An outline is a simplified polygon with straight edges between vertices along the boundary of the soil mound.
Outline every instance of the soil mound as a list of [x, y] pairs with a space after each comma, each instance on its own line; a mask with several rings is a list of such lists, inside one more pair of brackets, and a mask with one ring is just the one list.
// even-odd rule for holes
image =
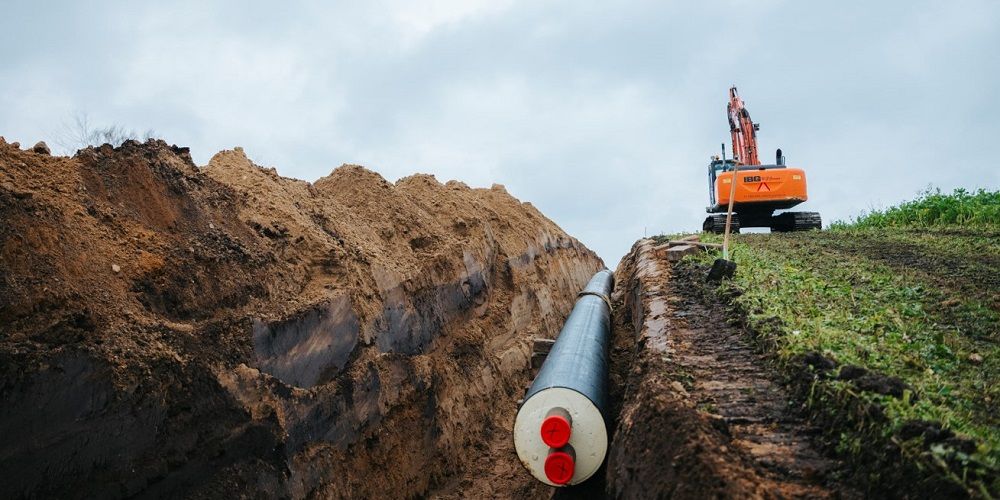
[[419, 174], [391, 183], [363, 167], [346, 165], [314, 183], [289, 179], [253, 164], [239, 148], [217, 154], [204, 169], [193, 165], [187, 150], [156, 141], [84, 149], [71, 158], [20, 150], [0, 139], [0, 431], [1, 496], [121, 497], [137, 495], [232, 496], [370, 496], [390, 491], [401, 497], [420, 495], [446, 482], [499, 432], [508, 432], [521, 391], [529, 379], [530, 338], [556, 335], [579, 289], [602, 264], [595, 255], [532, 207], [511, 197], [501, 186], [481, 190]]

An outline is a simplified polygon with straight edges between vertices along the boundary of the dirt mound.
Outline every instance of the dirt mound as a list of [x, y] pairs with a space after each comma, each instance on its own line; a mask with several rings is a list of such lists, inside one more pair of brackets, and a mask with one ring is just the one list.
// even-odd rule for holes
[[392, 183], [359, 166], [343, 166], [313, 184], [280, 176], [249, 161], [240, 149], [218, 153], [204, 169], [193, 164], [186, 150], [155, 141], [85, 149], [70, 159], [20, 150], [0, 140], [0, 408], [2, 496], [51, 495], [71, 497], [161, 495], [370, 496], [391, 490], [397, 496], [417, 496], [446, 483], [500, 432], [507, 432], [529, 374], [530, 337], [555, 336], [579, 289], [603, 263], [534, 208], [511, 197], [501, 186], [481, 190], [419, 174]]

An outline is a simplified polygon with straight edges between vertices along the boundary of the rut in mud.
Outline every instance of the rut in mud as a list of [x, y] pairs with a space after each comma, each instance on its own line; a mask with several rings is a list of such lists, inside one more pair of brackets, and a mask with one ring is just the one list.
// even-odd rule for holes
[[617, 498], [668, 496], [687, 498], [722, 497], [764, 497], [783, 498], [852, 497], [857, 495], [837, 479], [843, 465], [821, 454], [810, 438], [817, 432], [797, 412], [793, 401], [768, 362], [742, 330], [729, 324], [721, 306], [705, 302], [701, 290], [704, 274], [682, 266], [673, 268], [655, 254], [650, 240], [640, 240], [618, 268], [619, 288], [625, 307], [618, 313], [628, 317], [637, 345], [609, 458], [607, 473], [608, 491]]
[[831, 492], [822, 485], [838, 473], [838, 463], [822, 455], [812, 443], [812, 438], [820, 431], [811, 427], [770, 365], [770, 361], [741, 329], [733, 327], [720, 304], [705, 305], [706, 297], [700, 293], [705, 269], [682, 264], [673, 269], [668, 292], [673, 311], [670, 319], [677, 325], [671, 332], [670, 344], [676, 367], [675, 375], [698, 408], [709, 413], [723, 433], [732, 439], [733, 445], [749, 453], [755, 463], [767, 472], [767, 476], [788, 485], [788, 490], [798, 496], [822, 496]]

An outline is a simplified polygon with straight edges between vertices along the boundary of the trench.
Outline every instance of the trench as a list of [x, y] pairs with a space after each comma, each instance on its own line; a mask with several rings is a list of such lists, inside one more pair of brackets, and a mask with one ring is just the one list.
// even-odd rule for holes
[[419, 175], [392, 183], [361, 167], [345, 166], [313, 184], [282, 178], [251, 163], [241, 151], [221, 152], [204, 171], [164, 142], [87, 149], [73, 159], [46, 158], [0, 144], [1, 165], [14, 184], [0, 186], [0, 249], [9, 261], [0, 284], [16, 301], [0, 306], [13, 320], [0, 324], [0, 442], [0, 496], [85, 498], [258, 496], [300, 498], [406, 497], [467, 498], [786, 496], [852, 496], [838, 481], [838, 465], [811, 447], [809, 424], [788, 411], [788, 396], [746, 334], [726, 324], [724, 311], [692, 294], [698, 280], [657, 258], [648, 240], [639, 241], [615, 271], [607, 417], [611, 444], [606, 462], [591, 479], [576, 487], [553, 489], [535, 481], [518, 460], [510, 435], [518, 405], [532, 379], [532, 339], [556, 337], [582, 286], [603, 265], [595, 254], [499, 186], [477, 190]]
[[[0, 291], [14, 300], [0, 303], [0, 476], [0, 497], [121, 498], [141, 496], [213, 498], [240, 497], [306, 498], [421, 497], [471, 491], [462, 479], [472, 469], [506, 466], [489, 458], [503, 446], [522, 386], [530, 379], [531, 338], [556, 335], [580, 288], [603, 265], [598, 257], [531, 206], [510, 196], [501, 185], [481, 190], [419, 174], [392, 183], [359, 166], [344, 166], [312, 184], [287, 178], [252, 163], [240, 150], [219, 153], [206, 167], [197, 167], [181, 150], [156, 140], [82, 150], [74, 159], [23, 151], [0, 141], [0, 248]], [[494, 484], [480, 496], [537, 496], [537, 486], [525, 481], [517, 461], [503, 472], [512, 482]]]
[[[390, 288], [385, 294], [407, 302], [387, 302], [375, 323], [393, 328], [386, 335], [417, 341], [359, 346], [359, 318], [346, 297], [335, 298], [280, 321], [251, 323], [256, 365], [199, 376], [212, 389], [191, 403], [193, 419], [230, 423], [231, 430], [207, 434], [195, 423], [177, 429], [176, 453], [192, 453], [184, 444], [207, 438], [215, 450], [228, 450], [228, 459], [197, 456], [175, 466], [147, 464], [147, 481], [124, 487], [128, 493], [174, 494], [190, 490], [188, 484], [212, 473], [213, 468], [234, 468], [245, 478], [254, 468], [241, 468], [242, 456], [268, 456], [273, 467], [291, 467], [291, 481], [272, 471], [258, 477], [257, 491], [289, 496], [374, 494], [405, 484], [409, 492], [435, 499], [510, 496], [522, 498], [749, 497], [813, 498], [857, 496], [840, 478], [841, 465], [811, 445], [815, 430], [789, 406], [793, 400], [769, 367], [767, 358], [744, 332], [726, 322], [725, 311], [705, 301], [699, 290], [700, 270], [674, 266], [657, 257], [649, 241], [640, 241], [618, 266], [613, 296], [608, 396], [610, 445], [606, 462], [590, 480], [570, 488], [550, 488], [535, 481], [519, 463], [510, 435], [516, 408], [513, 402], [531, 382], [530, 358], [522, 353], [503, 368], [481, 343], [453, 335], [456, 316], [469, 315], [489, 294], [507, 293], [489, 288], [510, 265], [498, 261], [473, 267], [486, 273], [464, 275], [419, 294], [403, 296]], [[115, 426], [129, 445], [147, 451], [163, 445], [163, 438], [143, 433], [141, 428], [168, 424], [174, 403], [148, 407], [135, 420], [129, 403], [116, 400], [112, 386], [92, 385], [103, 365], [83, 357], [63, 358], [58, 377], [73, 384], [36, 380], [36, 387], [62, 387], [65, 394], [42, 390], [25, 392], [22, 403], [72, 417], [73, 423], [52, 422], [45, 430], [65, 454], [93, 452], [93, 446], [73, 435], [74, 429], [111, 435]], [[524, 311], [539, 307], [541, 289], [524, 289], [519, 296], [503, 296], [511, 308], [504, 311], [514, 329], [538, 322]], [[127, 444], [110, 441], [88, 460], [118, 467], [112, 448]], [[558, 250], [552, 249], [522, 262], [523, 256], [510, 259], [521, 272], [536, 275], [535, 262]], [[430, 369], [413, 355], [431, 345], [444, 369]], [[248, 422], [224, 402], [232, 396], [251, 413]], [[549, 328], [537, 331], [554, 337], [561, 314], [553, 310]], [[565, 277], [568, 293], [590, 272]], [[373, 480], [366, 475], [391, 470], [392, 464], [401, 469], [396, 475]], [[113, 419], [101, 418], [96, 428], [86, 420], [112, 409]], [[63, 410], [83, 393], [88, 399], [74, 403], [83, 415]], [[382, 431], [396, 427], [416, 431], [393, 437]], [[400, 336], [413, 331], [435, 331], [438, 337]], [[24, 476], [36, 482], [47, 479], [28, 468]], [[97, 488], [81, 491], [114, 496], [113, 490]], [[16, 414], [26, 428], [32, 428], [28, 414]], [[510, 338], [511, 345], [522, 345], [526, 338]], [[404, 459], [395, 455], [397, 449], [410, 450]]]
[[506, 428], [504, 436], [495, 438], [479, 462], [463, 473], [446, 490], [435, 492], [439, 498], [461, 498], [465, 492], [478, 496], [506, 492], [522, 498], [708, 498], [858, 498], [862, 497], [845, 479], [848, 468], [813, 440], [820, 432], [798, 408], [794, 394], [770, 364], [766, 351], [746, 332], [731, 324], [721, 303], [712, 302], [703, 281], [704, 269], [683, 264], [677, 266], [658, 257], [649, 241], [640, 241], [618, 266], [612, 304], [613, 335], [610, 346], [609, 397], [610, 445], [606, 462], [592, 478], [574, 487], [550, 488], [534, 481], [518, 462]]

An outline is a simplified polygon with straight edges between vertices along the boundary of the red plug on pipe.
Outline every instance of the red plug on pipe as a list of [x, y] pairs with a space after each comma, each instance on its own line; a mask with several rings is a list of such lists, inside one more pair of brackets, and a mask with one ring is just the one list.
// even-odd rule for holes
[[553, 483], [557, 485], [563, 485], [569, 483], [573, 476], [575, 471], [575, 452], [570, 444], [560, 449], [551, 449], [544, 463], [544, 471], [547, 478]]
[[572, 419], [568, 412], [564, 409], [559, 407], [555, 407], [548, 412], [540, 427], [541, 438], [545, 444], [552, 448], [561, 448], [569, 442], [572, 431]]

